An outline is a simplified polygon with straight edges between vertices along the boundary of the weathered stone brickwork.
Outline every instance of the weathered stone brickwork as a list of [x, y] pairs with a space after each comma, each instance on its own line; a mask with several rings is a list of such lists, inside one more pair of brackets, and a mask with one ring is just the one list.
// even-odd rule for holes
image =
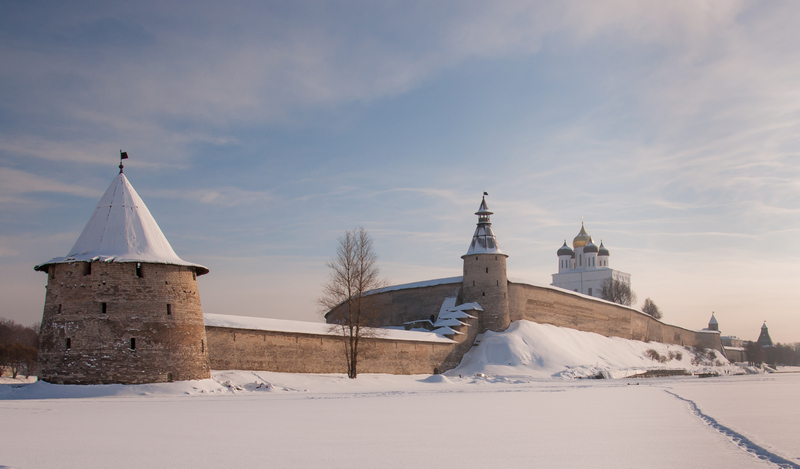
[[116, 383], [131, 384], [209, 378], [208, 349], [200, 300], [194, 267], [152, 263], [77, 262], [47, 264], [48, 283], [40, 334], [39, 377], [44, 381], [69, 384], [97, 383]]
[[[445, 297], [458, 296], [461, 288], [461, 282], [424, 287], [390, 290], [369, 295], [369, 308], [374, 309], [375, 313], [371, 318], [370, 325], [380, 326], [391, 325], [401, 325], [407, 322], [423, 319], [429, 319], [437, 315]], [[333, 323], [343, 307], [341, 305], [325, 315], [326, 322]]]
[[506, 330], [510, 323], [507, 274], [506, 269], [506, 254], [474, 254], [462, 256], [463, 262], [463, 283], [461, 294], [464, 302], [476, 302], [481, 305], [484, 311], [481, 315], [479, 326], [481, 332], [488, 330], [500, 332]]
[[[213, 369], [260, 370], [301, 373], [347, 373], [343, 341], [337, 336], [206, 326], [206, 332], [209, 342], [210, 364]], [[362, 352], [358, 367], [359, 373], [428, 374], [440, 372], [442, 364], [453, 349], [453, 344], [430, 342], [393, 340], [376, 337], [363, 338], [360, 347]]]
[[572, 328], [583, 331], [596, 333], [609, 337], [618, 337], [641, 341], [654, 341], [689, 346], [700, 346], [722, 351], [720, 333], [713, 331], [694, 331], [661, 322], [643, 313], [630, 308], [550, 288], [509, 282], [510, 310], [511, 320], [527, 319], [534, 322]]

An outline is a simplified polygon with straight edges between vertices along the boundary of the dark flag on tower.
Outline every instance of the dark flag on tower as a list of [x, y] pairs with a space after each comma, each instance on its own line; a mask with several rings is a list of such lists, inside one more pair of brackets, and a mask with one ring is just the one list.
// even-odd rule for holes
[[128, 155], [127, 152], [122, 152], [124, 151], [120, 150], [120, 162], [119, 166], [120, 174], [123, 173], [123, 169], [124, 167], [121, 160], [128, 159]]
[[489, 195], [487, 191], [486, 193], [484, 190], [484, 196], [488, 196]]

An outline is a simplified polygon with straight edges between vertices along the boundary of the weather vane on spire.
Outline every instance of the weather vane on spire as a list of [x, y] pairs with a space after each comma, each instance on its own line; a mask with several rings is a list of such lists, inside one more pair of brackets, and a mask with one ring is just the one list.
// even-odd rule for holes
[[124, 173], [123, 172], [123, 165], [122, 160], [127, 159], [128, 159], [128, 153], [121, 150], [120, 151], [120, 160], [119, 169], [120, 174]]

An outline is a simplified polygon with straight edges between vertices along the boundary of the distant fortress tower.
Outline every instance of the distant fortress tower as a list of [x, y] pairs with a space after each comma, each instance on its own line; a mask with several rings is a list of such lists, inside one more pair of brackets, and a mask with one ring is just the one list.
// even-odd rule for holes
[[68, 255], [35, 266], [35, 270], [48, 273], [47, 290], [40, 333], [39, 378], [47, 382], [70, 384], [91, 384], [112, 383], [133, 384], [210, 378], [208, 350], [196, 276], [209, 273], [206, 267], [184, 261], [177, 256], [149, 211], [123, 173], [120, 164], [120, 172], [102, 197], [87, 225]]
[[595, 244], [592, 238], [586, 231], [582, 221], [580, 232], [573, 240], [573, 248], [569, 247], [566, 242], [558, 249], [557, 254], [559, 261], [558, 273], [552, 275], [552, 285], [569, 290], [600, 298], [603, 282], [607, 279], [612, 279], [630, 286], [630, 274], [616, 270], [610, 269], [609, 264], [610, 253], [601, 240], [599, 247]]
[[489, 216], [494, 213], [489, 211], [484, 197], [477, 212], [478, 222], [473, 238], [467, 253], [462, 256], [463, 262], [463, 281], [462, 294], [464, 302], [476, 302], [484, 308], [481, 317], [480, 331], [504, 331], [510, 326], [510, 320], [506, 263], [507, 255], [502, 252], [498, 246], [496, 237], [493, 232]]

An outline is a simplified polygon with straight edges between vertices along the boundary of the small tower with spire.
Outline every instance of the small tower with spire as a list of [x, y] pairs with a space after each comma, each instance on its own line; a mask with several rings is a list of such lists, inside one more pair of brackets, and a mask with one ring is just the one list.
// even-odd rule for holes
[[714, 331], [719, 331], [719, 325], [714, 313], [712, 311], [712, 315], [709, 321], [707, 330]]
[[[133, 384], [210, 378], [204, 321], [196, 277], [208, 273], [207, 267], [182, 260], [174, 251], [142, 200], [123, 174], [120, 161], [120, 171], [102, 197], [89, 221], [73, 247], [65, 257], [55, 258], [34, 267], [48, 275], [46, 297], [40, 331], [39, 378], [46, 382], [72, 384], [97, 384], [112, 383]], [[128, 157], [126, 153], [121, 153], [121, 160]]]
[[462, 296], [464, 302], [477, 302], [483, 307], [480, 324], [481, 332], [488, 330], [497, 331], [502, 331], [508, 328], [510, 321], [506, 264], [507, 255], [502, 252], [498, 246], [496, 237], [493, 232], [490, 217], [494, 213], [489, 210], [485, 200], [486, 193], [484, 193], [479, 209], [475, 214], [478, 218], [477, 226], [467, 253], [462, 256], [463, 262], [463, 277]]

